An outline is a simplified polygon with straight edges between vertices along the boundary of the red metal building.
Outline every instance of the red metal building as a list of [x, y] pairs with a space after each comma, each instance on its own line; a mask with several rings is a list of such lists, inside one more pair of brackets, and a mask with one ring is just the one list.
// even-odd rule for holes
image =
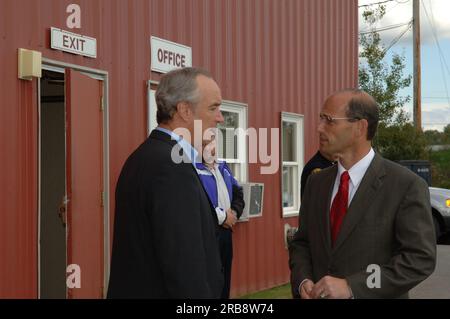
[[[299, 156], [293, 170], [289, 170], [289, 154], [280, 148], [272, 149], [285, 159], [274, 174], [261, 174], [262, 162], [243, 164], [242, 180], [264, 183], [264, 203], [262, 215], [241, 223], [235, 229], [232, 295], [236, 296], [286, 283], [289, 279], [288, 253], [285, 247], [285, 224], [296, 226], [298, 216], [283, 213], [283, 207], [300, 203], [288, 194], [298, 195], [298, 189], [289, 190], [285, 201], [282, 190], [292, 171], [298, 174], [304, 162], [313, 155], [318, 145], [317, 122], [320, 106], [326, 96], [337, 89], [357, 86], [358, 0], [105, 0], [51, 0], [29, 1], [1, 0], [0, 6], [0, 193], [0, 298], [77, 297], [100, 298], [104, 296], [108, 275], [110, 243], [114, 218], [114, 187], [126, 157], [148, 136], [149, 88], [154, 88], [162, 74], [151, 70], [151, 53], [150, 38], [154, 36], [185, 45], [192, 49], [192, 65], [210, 69], [221, 88], [224, 100], [239, 104], [245, 112], [247, 128], [283, 128], [282, 119], [291, 116], [299, 121], [296, 149]], [[90, 57], [51, 48], [52, 40], [51, 27], [96, 39], [96, 57]], [[19, 48], [42, 53], [42, 74], [29, 80], [18, 79]], [[72, 11], [66, 11], [72, 3], [78, 3], [80, 28], [69, 28]], [[81, 288], [77, 288], [76, 269], [65, 268], [72, 263], [81, 266]]]

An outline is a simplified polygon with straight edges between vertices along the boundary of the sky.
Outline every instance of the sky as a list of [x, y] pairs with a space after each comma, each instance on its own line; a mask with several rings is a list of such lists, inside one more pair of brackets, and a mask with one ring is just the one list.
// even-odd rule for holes
[[[434, 129], [442, 131], [445, 125], [450, 124], [450, 20], [449, 16], [450, 10], [450, 0], [420, 0], [421, 8], [420, 18], [421, 22], [421, 52], [422, 88], [422, 125], [424, 130], [430, 130]], [[393, 0], [385, 3], [386, 9], [386, 16], [377, 24], [376, 29], [406, 23], [412, 20], [412, 0]], [[411, 27], [388, 52], [388, 62], [393, 53], [403, 54], [406, 59], [405, 74], [413, 74], [413, 33]], [[381, 38], [386, 47], [409, 27], [407, 25], [380, 32]], [[365, 8], [360, 6], [380, 2], [384, 0], [359, 0], [359, 30], [364, 32], [368, 27], [365, 23], [362, 14]], [[412, 104], [413, 90], [412, 82], [410, 87], [401, 91], [401, 95], [411, 95], [411, 101], [404, 109], [412, 116]]]

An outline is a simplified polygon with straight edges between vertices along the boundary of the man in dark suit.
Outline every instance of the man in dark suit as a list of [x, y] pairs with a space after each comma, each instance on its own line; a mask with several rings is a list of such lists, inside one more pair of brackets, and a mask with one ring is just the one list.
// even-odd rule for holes
[[335, 163], [333, 156], [325, 153], [323, 150], [319, 150], [307, 163], [304, 167], [302, 171], [301, 178], [301, 197], [302, 199], [306, 187], [306, 183], [309, 176], [316, 173], [320, 172], [321, 170], [331, 166]]
[[377, 129], [379, 114], [378, 105], [370, 95], [361, 90], [345, 90], [334, 94], [327, 99], [321, 111], [319, 128], [321, 149], [338, 157], [338, 164], [309, 177], [300, 211], [300, 226], [290, 247], [290, 262], [292, 291], [294, 296], [304, 298], [407, 298], [409, 290], [425, 279], [434, 271], [436, 255], [435, 239], [428, 188], [423, 180], [408, 170], [374, 153], [371, 143]]
[[[124, 165], [117, 184], [114, 235], [108, 298], [219, 298], [223, 287], [223, 275], [217, 238], [218, 222], [195, 169], [198, 153], [192, 141], [199, 140], [200, 148], [203, 136], [196, 136], [224, 121], [220, 111], [221, 99], [220, 89], [209, 73], [203, 70], [194, 68], [185, 68], [168, 73], [162, 77], [156, 93], [158, 127], [152, 131], [148, 139], [133, 152]], [[198, 123], [202, 125], [202, 129], [197, 128]]]

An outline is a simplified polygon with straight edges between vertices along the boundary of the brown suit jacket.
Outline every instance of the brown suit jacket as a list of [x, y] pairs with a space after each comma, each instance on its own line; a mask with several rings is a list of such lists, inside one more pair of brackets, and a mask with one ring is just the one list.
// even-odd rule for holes
[[[299, 297], [298, 290], [299, 284], [307, 278], [316, 282], [326, 275], [347, 279], [355, 298], [407, 298], [409, 290], [425, 279], [434, 271], [436, 255], [436, 242], [433, 225], [428, 187], [422, 179], [402, 166], [387, 160], [376, 154], [350, 204], [334, 246], [331, 245], [329, 216], [332, 191], [337, 173], [337, 164], [311, 176], [308, 181], [300, 212], [299, 229], [289, 247], [292, 290], [294, 297]], [[367, 281], [373, 272], [367, 272], [367, 267], [372, 264], [380, 265], [380, 288], [369, 288]]]

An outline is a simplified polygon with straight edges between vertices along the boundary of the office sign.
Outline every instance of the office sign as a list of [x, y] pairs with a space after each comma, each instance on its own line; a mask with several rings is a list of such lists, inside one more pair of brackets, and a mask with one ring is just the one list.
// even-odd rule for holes
[[180, 44], [163, 39], [151, 36], [151, 70], [157, 72], [162, 73], [166, 73], [174, 69], [192, 66], [192, 51], [191, 47]]

